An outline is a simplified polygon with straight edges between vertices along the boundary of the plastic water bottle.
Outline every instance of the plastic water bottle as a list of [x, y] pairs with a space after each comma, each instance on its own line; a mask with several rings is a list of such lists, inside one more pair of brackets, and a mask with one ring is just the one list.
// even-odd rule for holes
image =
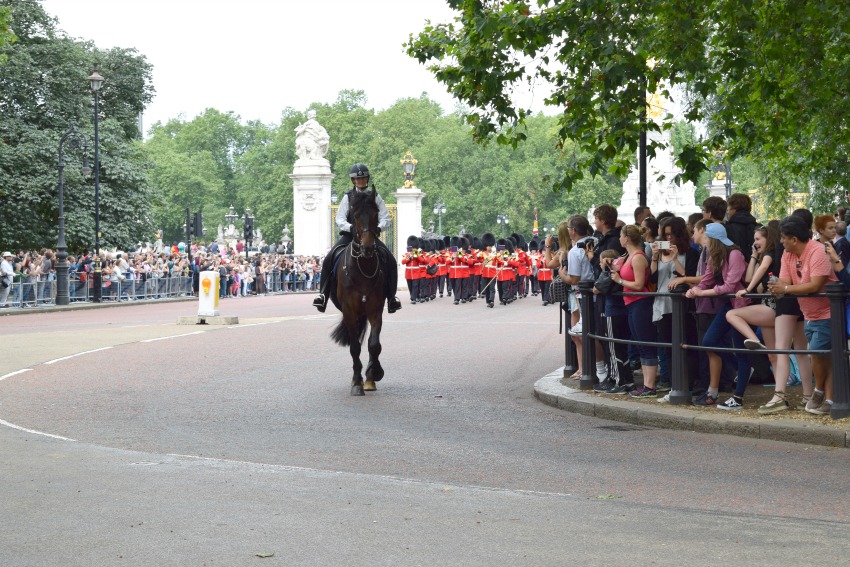
[[[779, 280], [778, 279], [771, 271], [768, 275], [768, 284], [777, 282]], [[776, 298], [780, 298], [785, 294], [778, 294], [777, 293]]]

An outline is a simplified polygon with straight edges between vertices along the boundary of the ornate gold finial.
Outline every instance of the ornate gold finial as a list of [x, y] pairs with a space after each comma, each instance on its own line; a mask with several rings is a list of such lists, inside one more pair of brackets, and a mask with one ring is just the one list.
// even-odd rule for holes
[[410, 188], [415, 186], [413, 179], [415, 175], [415, 171], [418, 160], [414, 159], [411, 151], [407, 151], [404, 157], [400, 162], [403, 167], [405, 182], [404, 180], [403, 188]]

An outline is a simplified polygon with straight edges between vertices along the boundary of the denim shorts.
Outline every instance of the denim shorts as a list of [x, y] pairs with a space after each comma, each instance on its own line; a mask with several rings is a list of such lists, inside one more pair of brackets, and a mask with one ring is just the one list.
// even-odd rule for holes
[[826, 319], [827, 320], [805, 321], [804, 326], [804, 333], [809, 345], [808, 348], [812, 350], [831, 350], [832, 346], [831, 342], [830, 325], [830, 320]]

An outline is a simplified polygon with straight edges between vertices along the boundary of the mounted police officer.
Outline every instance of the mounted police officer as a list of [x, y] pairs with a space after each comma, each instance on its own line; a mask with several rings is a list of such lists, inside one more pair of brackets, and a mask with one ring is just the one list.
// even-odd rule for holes
[[[351, 196], [354, 191], [366, 191], [370, 177], [369, 169], [363, 163], [357, 163], [350, 169], [349, 174], [354, 186], [344, 196], [340, 204], [335, 220], [340, 230], [340, 238], [332, 249], [325, 257], [323, 262], [320, 294], [314, 299], [313, 304], [321, 313], [325, 311], [330, 292], [335, 284], [334, 259], [338, 251], [350, 244], [353, 238], [352, 229], [354, 221], [349, 204]], [[390, 314], [402, 308], [401, 302], [396, 296], [398, 272], [397, 263], [391, 252], [379, 238], [375, 240], [380, 256], [384, 261], [382, 269], [386, 275], [386, 285], [387, 309]], [[379, 232], [383, 230], [389, 225], [391, 218], [382, 198], [376, 192], [376, 201], [379, 211], [378, 226]]]

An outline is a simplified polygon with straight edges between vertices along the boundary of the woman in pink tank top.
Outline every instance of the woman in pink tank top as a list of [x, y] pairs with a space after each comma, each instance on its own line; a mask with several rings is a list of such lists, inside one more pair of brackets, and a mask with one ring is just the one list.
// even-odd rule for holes
[[[657, 347], [646, 345], [657, 341], [657, 327], [651, 323], [654, 300], [654, 296], [634, 296], [624, 295], [624, 302], [627, 308], [629, 325], [633, 340], [640, 341], [637, 346], [643, 373], [644, 385], [629, 394], [637, 398], [654, 398], [658, 396], [655, 385], [658, 367]], [[618, 260], [619, 270], [612, 274], [612, 280], [624, 286], [624, 292], [649, 292], [649, 263], [644, 252], [642, 236], [644, 229], [635, 225], [627, 225], [621, 229], [620, 244], [627, 250], [627, 258]]]

